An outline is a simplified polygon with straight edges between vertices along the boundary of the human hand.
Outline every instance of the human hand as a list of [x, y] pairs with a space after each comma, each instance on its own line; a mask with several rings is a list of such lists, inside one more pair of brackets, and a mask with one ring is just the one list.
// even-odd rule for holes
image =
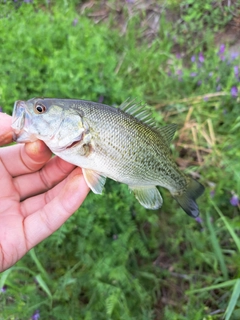
[[[81, 169], [64, 161], [58, 157], [51, 158], [52, 153], [41, 140], [35, 142], [24, 144], [19, 144], [0, 148], [0, 273], [14, 264], [33, 247], [57, 230], [78, 208], [81, 205], [88, 193], [89, 189], [85, 182]], [[12, 142], [11, 117], [3, 113], [0, 113], [0, 146]]]

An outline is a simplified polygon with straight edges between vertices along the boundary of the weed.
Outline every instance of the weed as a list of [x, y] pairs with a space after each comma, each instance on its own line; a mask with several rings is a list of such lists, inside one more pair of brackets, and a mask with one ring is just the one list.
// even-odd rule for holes
[[[205, 196], [199, 199], [201, 215], [197, 220], [188, 218], [163, 189], [164, 205], [158, 212], [147, 211], [137, 203], [126, 187], [108, 180], [103, 197], [90, 194], [81, 208], [55, 233], [40, 244], [14, 266], [0, 275], [0, 314], [5, 319], [122, 319], [127, 320], [174, 319], [178, 320], [229, 319], [239, 319], [240, 308], [239, 263], [240, 254], [239, 233], [240, 228], [239, 211], [240, 184], [239, 169], [239, 72], [240, 62], [237, 54], [230, 53], [225, 43], [216, 48], [212, 46], [212, 34], [208, 27], [220, 28], [230, 19], [231, 14], [220, 21], [221, 13], [219, 4], [212, 12], [209, 1], [185, 1], [181, 3], [183, 27], [190, 26], [187, 38], [177, 37], [178, 20], [172, 27], [162, 11], [155, 37], [151, 40], [141, 37], [145, 30], [141, 20], [148, 12], [134, 11], [134, 1], [123, 3], [123, 15], [128, 23], [121, 35], [115, 27], [114, 11], [110, 11], [108, 21], [96, 23], [78, 10], [81, 5], [91, 5], [82, 1], [20, 1], [4, 1], [0, 6], [0, 41], [1, 45], [0, 66], [0, 99], [1, 111], [11, 113], [14, 101], [20, 99], [26, 100], [35, 96], [87, 99], [112, 104], [119, 104], [128, 97], [141, 99], [153, 107], [155, 120], [161, 124], [176, 122], [181, 127], [171, 148], [178, 165], [195, 178], [199, 178], [206, 186]], [[188, 43], [188, 39], [192, 39], [192, 45], [174, 55], [172, 51], [178, 42]], [[204, 42], [194, 32], [203, 26], [207, 28]], [[112, 0], [108, 6], [115, 6]]]

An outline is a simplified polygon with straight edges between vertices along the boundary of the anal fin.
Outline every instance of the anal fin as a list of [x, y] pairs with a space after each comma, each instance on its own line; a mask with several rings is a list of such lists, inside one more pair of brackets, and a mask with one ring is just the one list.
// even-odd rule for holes
[[129, 188], [134, 194], [136, 198], [142, 206], [146, 207], [145, 208], [154, 210], [159, 208], [162, 206], [163, 200], [159, 191], [158, 190], [155, 186], [142, 186], [144, 187], [138, 186], [129, 186]]
[[82, 171], [86, 182], [90, 189], [96, 194], [101, 194], [103, 190], [104, 185], [106, 180], [106, 178], [105, 176], [101, 176], [99, 173], [89, 169], [84, 169], [83, 167]]

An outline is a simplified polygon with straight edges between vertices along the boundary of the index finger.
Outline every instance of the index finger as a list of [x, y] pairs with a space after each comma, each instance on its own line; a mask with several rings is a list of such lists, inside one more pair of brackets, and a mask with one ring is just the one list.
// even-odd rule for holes
[[8, 144], [12, 142], [13, 135], [12, 128], [11, 130], [12, 117], [4, 113], [0, 113], [0, 146]]

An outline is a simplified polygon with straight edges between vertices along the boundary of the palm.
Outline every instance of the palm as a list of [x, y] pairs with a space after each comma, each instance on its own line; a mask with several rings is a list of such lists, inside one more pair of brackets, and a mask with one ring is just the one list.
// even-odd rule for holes
[[[76, 168], [72, 165], [64, 161], [57, 157], [51, 159], [51, 152], [42, 142], [38, 141], [37, 142], [24, 145], [18, 145], [2, 148], [0, 150], [0, 256], [0, 272], [13, 265], [17, 261], [29, 250], [60, 227], [67, 219], [81, 204], [85, 198], [89, 190], [85, 182], [80, 168]], [[9, 132], [11, 117], [1, 114], [0, 121], [0, 145], [4, 143], [1, 140], [5, 132]], [[1, 122], [3, 116], [5, 121], [4, 126]]]

